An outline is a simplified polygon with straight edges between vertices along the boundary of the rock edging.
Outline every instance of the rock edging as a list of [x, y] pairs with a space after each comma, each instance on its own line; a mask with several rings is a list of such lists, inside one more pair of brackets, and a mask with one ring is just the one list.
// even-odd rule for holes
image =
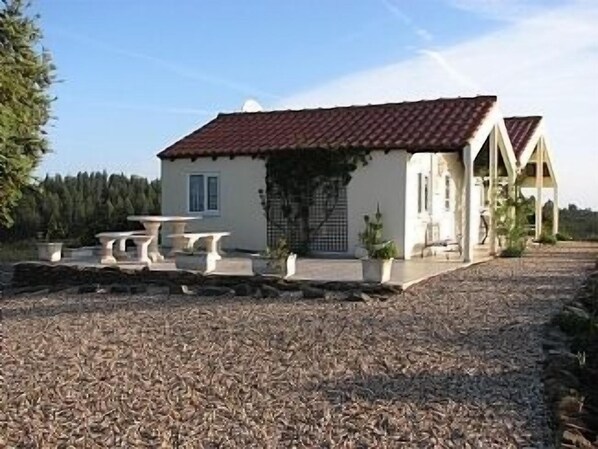
[[556, 447], [569, 448], [598, 448], [598, 279], [598, 270], [589, 276], [581, 291], [573, 300], [567, 303], [547, 328], [544, 344], [545, 357], [544, 370], [544, 386], [545, 396], [552, 412], [552, 419], [556, 434]]
[[403, 291], [399, 286], [358, 282], [330, 281], [308, 281], [259, 276], [209, 275], [186, 271], [164, 271], [144, 269], [138, 270], [129, 270], [116, 267], [84, 267], [56, 264], [26, 262], [14, 265], [12, 283], [5, 293], [19, 294], [42, 290], [56, 291], [78, 287], [77, 293], [107, 292], [117, 294], [140, 294], [147, 293], [148, 286], [158, 286], [168, 293], [216, 297], [225, 296], [294, 299], [319, 299], [367, 302], [374, 300], [385, 300]]

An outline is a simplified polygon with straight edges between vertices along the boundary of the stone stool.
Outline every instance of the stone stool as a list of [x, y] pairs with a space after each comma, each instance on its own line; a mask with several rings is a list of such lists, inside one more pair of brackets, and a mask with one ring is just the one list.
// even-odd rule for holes
[[150, 235], [141, 235], [137, 234], [130, 237], [136, 245], [137, 255], [136, 262], [143, 263], [147, 265], [150, 265], [152, 261], [149, 256], [149, 252], [148, 249], [150, 245], [154, 238], [154, 236]]
[[109, 233], [100, 233], [95, 236], [100, 240], [101, 245], [100, 260], [100, 264], [115, 264], [116, 260], [113, 254], [113, 246], [116, 238], [113, 234]]

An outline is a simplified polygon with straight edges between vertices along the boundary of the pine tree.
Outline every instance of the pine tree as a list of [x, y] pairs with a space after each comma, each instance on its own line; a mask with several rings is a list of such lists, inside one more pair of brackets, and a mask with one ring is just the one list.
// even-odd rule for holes
[[27, 4], [22, 0], [2, 0], [0, 7], [0, 224], [9, 226], [13, 223], [11, 214], [22, 194], [23, 189], [30, 183], [32, 173], [42, 157], [49, 149], [48, 143], [45, 137], [44, 128], [50, 117], [51, 98], [48, 91], [53, 79], [54, 68], [49, 55], [45, 50], [39, 51], [41, 40], [41, 32], [36, 22], [38, 17], [31, 17], [26, 14]]
[[0, 241], [34, 238], [39, 231], [44, 235], [50, 230], [54, 237], [57, 233], [72, 241], [68, 243], [94, 244], [97, 240], [95, 234], [102, 231], [134, 229], [136, 225], [126, 220], [128, 215], [160, 214], [159, 181], [155, 180], [150, 182], [144, 178], [119, 175], [108, 175], [104, 173], [80, 173], [76, 176], [47, 176], [34, 188], [27, 188], [14, 212], [15, 226], [9, 229], [0, 229]]

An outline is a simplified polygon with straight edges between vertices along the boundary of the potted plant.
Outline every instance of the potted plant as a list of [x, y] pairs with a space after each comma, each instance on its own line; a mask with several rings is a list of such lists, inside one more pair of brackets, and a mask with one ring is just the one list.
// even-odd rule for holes
[[393, 259], [397, 256], [397, 249], [393, 240], [383, 240], [383, 228], [382, 215], [378, 207], [373, 219], [368, 215], [364, 216], [365, 227], [364, 231], [359, 234], [359, 238], [363, 247], [367, 251], [367, 255], [361, 259], [363, 280], [369, 282], [384, 283], [390, 279]]
[[513, 195], [510, 195], [506, 186], [504, 191], [501, 195], [497, 195], [495, 214], [496, 232], [501, 248], [500, 257], [521, 257], [526, 250], [528, 237], [527, 216], [534, 211], [529, 199], [524, 198], [521, 192], [521, 185], [524, 179], [520, 177], [515, 182]]
[[56, 219], [53, 216], [49, 221], [46, 233], [38, 233], [38, 240], [37, 244], [38, 254], [38, 259], [44, 261], [57, 262], [61, 260], [63, 242], [57, 239], [64, 237], [64, 233], [61, 228]]
[[251, 261], [254, 274], [259, 275], [275, 275], [287, 278], [295, 274], [296, 270], [296, 254], [292, 253], [285, 239], [280, 239], [274, 248], [268, 247], [263, 254], [252, 255]]

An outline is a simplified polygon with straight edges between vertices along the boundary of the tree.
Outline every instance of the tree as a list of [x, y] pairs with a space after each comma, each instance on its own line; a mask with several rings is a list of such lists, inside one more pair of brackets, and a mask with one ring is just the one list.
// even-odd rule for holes
[[49, 147], [44, 129], [50, 118], [51, 97], [48, 90], [52, 83], [54, 75], [54, 68], [47, 50], [39, 50], [41, 42], [41, 32], [36, 22], [38, 17], [31, 17], [26, 14], [27, 4], [24, 0], [2, 0], [0, 7], [0, 224], [8, 226], [12, 224], [11, 212], [21, 197], [23, 189], [30, 183], [32, 174], [43, 155], [49, 151]]

